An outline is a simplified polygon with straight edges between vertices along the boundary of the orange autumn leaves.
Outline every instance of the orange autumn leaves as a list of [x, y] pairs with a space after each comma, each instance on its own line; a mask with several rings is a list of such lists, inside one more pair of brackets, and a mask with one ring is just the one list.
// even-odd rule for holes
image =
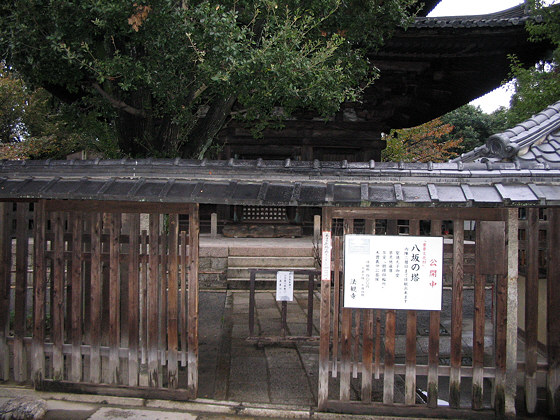
[[136, 3], [134, 3], [135, 9], [135, 13], [128, 18], [128, 24], [132, 26], [133, 30], [137, 32], [147, 18], [152, 9], [150, 6], [144, 5], [139, 5]]

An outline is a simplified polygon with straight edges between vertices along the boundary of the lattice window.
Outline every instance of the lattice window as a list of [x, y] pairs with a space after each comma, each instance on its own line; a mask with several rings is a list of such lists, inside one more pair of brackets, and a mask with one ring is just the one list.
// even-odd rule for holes
[[245, 221], [276, 222], [287, 222], [287, 213], [285, 207], [259, 206], [243, 206], [242, 220]]

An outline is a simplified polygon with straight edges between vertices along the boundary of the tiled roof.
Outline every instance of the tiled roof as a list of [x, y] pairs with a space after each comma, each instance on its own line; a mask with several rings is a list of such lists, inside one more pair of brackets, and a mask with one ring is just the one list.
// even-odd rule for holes
[[453, 161], [470, 162], [485, 158], [496, 160], [504, 160], [539, 163], [547, 165], [560, 165], [560, 100], [546, 109], [520, 124], [501, 133], [494, 134], [488, 138], [485, 145], [480, 146]]
[[522, 4], [506, 10], [484, 15], [462, 16], [434, 17], [422, 17], [416, 18], [412, 27], [417, 28], [465, 28], [488, 27], [499, 27], [524, 25], [528, 20], [532, 19], [538, 21], [542, 19], [540, 16], [533, 17], [526, 11], [525, 6]]
[[117, 201], [255, 205], [319, 206], [401, 206], [482, 207], [560, 204], [560, 169], [546, 169], [543, 165], [532, 162], [518, 163], [383, 163], [370, 162], [360, 163], [337, 162], [255, 161], [150, 160], [42, 161], [0, 161], [0, 199], [38, 199], [113, 200]]

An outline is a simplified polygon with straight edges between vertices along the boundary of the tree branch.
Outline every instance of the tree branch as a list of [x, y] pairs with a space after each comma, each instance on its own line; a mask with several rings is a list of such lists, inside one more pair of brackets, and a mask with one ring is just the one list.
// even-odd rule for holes
[[119, 100], [113, 97], [106, 92], [101, 87], [98, 83], [92, 83], [92, 85], [97, 92], [115, 108], [135, 116], [148, 117], [145, 111], [131, 106], [122, 101]]

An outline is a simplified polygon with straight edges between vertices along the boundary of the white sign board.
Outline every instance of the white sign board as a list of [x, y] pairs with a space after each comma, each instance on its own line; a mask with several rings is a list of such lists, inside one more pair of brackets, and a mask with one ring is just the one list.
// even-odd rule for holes
[[331, 252], [332, 248], [331, 231], [323, 231], [322, 234], [322, 252], [321, 275], [321, 280], [326, 281], [331, 281]]
[[415, 310], [441, 310], [443, 258], [443, 237], [398, 236], [344, 235], [344, 267], [345, 271], [344, 290], [344, 307], [353, 308], [402, 309]]
[[293, 294], [294, 272], [292, 271], [277, 271], [276, 298], [277, 301], [293, 301]]

